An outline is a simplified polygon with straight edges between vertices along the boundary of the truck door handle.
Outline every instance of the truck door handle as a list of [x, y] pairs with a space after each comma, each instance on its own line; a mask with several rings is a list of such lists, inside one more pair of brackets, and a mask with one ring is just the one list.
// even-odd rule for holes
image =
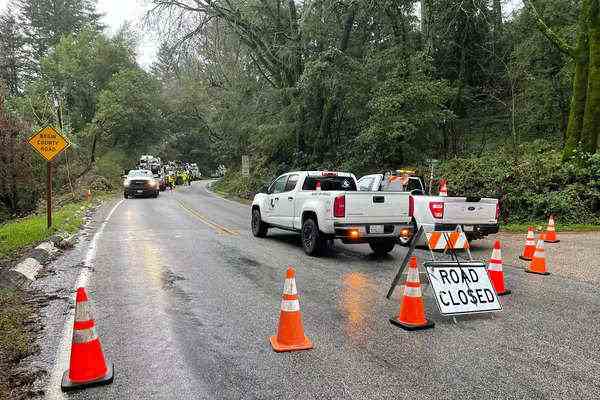
[[373, 196], [373, 203], [384, 203], [385, 201], [385, 197], [383, 196]]
[[291, 201], [295, 198], [292, 197], [288, 197], [288, 200]]

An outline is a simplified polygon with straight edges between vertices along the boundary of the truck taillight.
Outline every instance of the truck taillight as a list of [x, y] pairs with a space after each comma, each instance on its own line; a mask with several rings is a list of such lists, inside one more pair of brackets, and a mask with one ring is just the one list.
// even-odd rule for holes
[[500, 205], [498, 202], [496, 205], [496, 211], [495, 216], [497, 221], [499, 220], [500, 214]]
[[433, 217], [439, 219], [443, 218], [444, 214], [444, 202], [430, 202], [429, 204], [429, 208], [431, 212]]
[[339, 195], [341, 196], [337, 196], [334, 200], [334, 207], [333, 205], [334, 213], [334, 217], [345, 217], [345, 196], [343, 195]]
[[414, 215], [414, 200], [413, 196], [409, 196], [409, 206], [408, 213], [409, 217], [413, 217]]

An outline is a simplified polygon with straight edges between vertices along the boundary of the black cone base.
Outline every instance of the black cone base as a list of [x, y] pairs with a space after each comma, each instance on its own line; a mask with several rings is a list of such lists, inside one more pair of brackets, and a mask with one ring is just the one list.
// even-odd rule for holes
[[533, 274], [544, 275], [550, 275], [550, 273], [548, 272], [539, 272], [533, 271], [526, 269], [525, 272]]
[[70, 381], [69, 376], [68, 378], [69, 373], [68, 369], [63, 375], [61, 386], [61, 390], [64, 392], [78, 390], [86, 388], [104, 385], [111, 384], [114, 379], [114, 367], [113, 363], [107, 361], [107, 372], [105, 376], [95, 380], [83, 383], [75, 382]]
[[427, 320], [427, 323], [424, 325], [411, 325], [405, 324], [401, 322], [394, 318], [390, 318], [390, 323], [403, 329], [409, 331], [416, 331], [430, 329], [434, 327], [435, 323], [431, 321]]

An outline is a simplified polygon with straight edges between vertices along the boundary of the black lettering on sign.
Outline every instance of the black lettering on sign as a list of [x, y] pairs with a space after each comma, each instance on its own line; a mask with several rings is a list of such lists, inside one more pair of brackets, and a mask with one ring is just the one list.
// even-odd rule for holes
[[446, 283], [448, 284], [452, 283], [448, 280], [448, 272], [446, 270], [440, 269], [440, 276], [442, 280], [442, 283]]
[[471, 282], [468, 275], [467, 274], [464, 270], [465, 269], [461, 269], [461, 276], [463, 283], [471, 283]]
[[444, 291], [440, 291], [439, 293], [439, 297], [442, 304], [446, 306], [448, 306], [451, 304], [448, 302], [444, 301], [443, 295], [446, 295], [446, 292]]
[[478, 298], [480, 303], [487, 303], [483, 297], [483, 289], [477, 289], [476, 292]]
[[491, 303], [494, 302], [495, 297], [491, 290], [490, 290], [486, 288], [484, 291], [486, 295], [487, 300]]
[[469, 296], [471, 299], [471, 303], [476, 304], [477, 304], [477, 299], [473, 293], [473, 291], [472, 289], [468, 289], [467, 292]]
[[460, 305], [461, 304], [455, 301], [454, 296], [452, 296], [452, 292], [449, 292], [450, 299], [453, 305], [456, 306]]
[[452, 269], [451, 268], [450, 273], [449, 271], [450, 277], [454, 283], [460, 283], [460, 279], [458, 274], [456, 270]]
[[471, 277], [473, 283], [474, 283], [478, 282], [479, 278], [477, 273], [475, 269], [469, 268], [469, 274]]
[[467, 303], [468, 305], [468, 300], [467, 295], [463, 290], [459, 290], [458, 292], [458, 296], [462, 304], [466, 305]]

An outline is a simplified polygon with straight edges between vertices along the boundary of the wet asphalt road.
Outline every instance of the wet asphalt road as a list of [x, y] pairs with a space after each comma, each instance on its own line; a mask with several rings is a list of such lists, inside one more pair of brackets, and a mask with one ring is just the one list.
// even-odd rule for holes
[[[514, 293], [502, 299], [502, 313], [458, 318], [458, 324], [438, 314], [430, 289], [424, 290], [428, 316], [436, 322], [436, 329], [417, 333], [405, 332], [389, 324], [388, 318], [397, 313], [401, 291], [397, 289], [392, 301], [384, 297], [406, 250], [398, 246], [386, 259], [374, 259], [367, 245], [346, 246], [338, 243], [330, 254], [319, 259], [305, 256], [296, 235], [273, 229], [265, 240], [251, 235], [249, 207], [218, 198], [206, 190], [204, 181], [154, 199], [126, 199], [116, 208], [99, 239], [89, 283], [98, 329], [107, 357], [115, 363], [115, 382], [110, 385], [61, 396], [50, 374], [47, 399], [464, 399], [559, 399], [600, 398], [600, 296], [600, 255], [597, 248], [600, 234], [584, 236], [597, 244], [585, 247], [585, 255], [573, 254], [573, 260], [566, 258], [580, 246], [583, 235], [563, 235], [561, 244], [547, 246], [551, 275], [547, 277], [525, 274], [517, 257], [522, 247], [521, 236], [503, 237], [507, 285]], [[312, 351], [279, 354], [272, 351], [267, 338], [275, 333], [286, 265], [295, 266], [305, 330], [316, 346]], [[56, 272], [46, 279], [50, 282], [74, 280], [81, 265], [75, 261], [84, 251], [76, 250], [55, 263]], [[59, 344], [60, 324], [50, 324], [42, 355], [51, 366], [62, 357]], [[68, 317], [72, 296], [68, 293], [48, 310], [46, 320], [53, 313]], [[488, 258], [492, 239], [475, 243], [474, 257]], [[98, 211], [100, 222], [116, 201]], [[416, 251], [422, 259], [429, 256], [423, 251]], [[92, 237], [91, 227], [83, 248]]]

